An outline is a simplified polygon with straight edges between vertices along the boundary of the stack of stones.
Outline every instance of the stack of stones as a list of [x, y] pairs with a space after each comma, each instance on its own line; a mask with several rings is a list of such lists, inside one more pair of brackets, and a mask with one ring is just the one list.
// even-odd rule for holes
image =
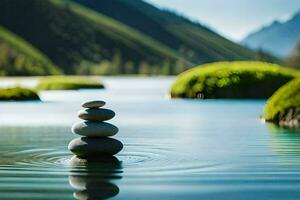
[[118, 131], [118, 128], [112, 124], [103, 121], [111, 120], [115, 115], [114, 111], [108, 109], [102, 108], [106, 103], [103, 101], [87, 101], [82, 104], [83, 110], [78, 111], [78, 117], [84, 121], [79, 122], [73, 125], [72, 132], [79, 135], [84, 137], [74, 139], [70, 142], [68, 147], [71, 152], [77, 156], [77, 158], [90, 159], [94, 159], [113, 156], [122, 150], [123, 144], [119, 141], [109, 137], [116, 135]]

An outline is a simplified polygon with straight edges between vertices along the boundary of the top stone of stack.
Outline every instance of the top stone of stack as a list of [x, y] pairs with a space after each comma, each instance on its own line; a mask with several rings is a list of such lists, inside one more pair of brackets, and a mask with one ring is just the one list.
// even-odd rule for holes
[[105, 104], [105, 102], [100, 100], [96, 100], [98, 101], [87, 101], [82, 104], [82, 107], [87, 108], [91, 108], [91, 109], [95, 108], [99, 108], [104, 106]]

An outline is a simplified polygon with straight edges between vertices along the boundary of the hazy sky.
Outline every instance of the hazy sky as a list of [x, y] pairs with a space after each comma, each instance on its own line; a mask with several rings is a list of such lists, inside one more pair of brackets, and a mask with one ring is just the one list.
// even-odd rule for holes
[[205, 25], [207, 25], [214, 30], [222, 34], [227, 38], [239, 41], [245, 37], [250, 32], [252, 32], [264, 25], [269, 24], [276, 19], [285, 20], [291, 17], [296, 12], [300, 10], [300, 0], [145, 0], [160, 7], [172, 9], [190, 18], [198, 21]]

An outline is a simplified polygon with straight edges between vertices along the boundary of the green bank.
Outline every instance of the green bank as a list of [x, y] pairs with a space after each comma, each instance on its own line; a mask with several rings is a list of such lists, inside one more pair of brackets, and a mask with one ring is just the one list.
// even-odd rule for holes
[[287, 127], [298, 128], [300, 127], [300, 79], [296, 79], [286, 84], [279, 89], [269, 98], [265, 107], [264, 118], [265, 116], [266, 121], [272, 122], [281, 126]]
[[245, 61], [239, 61], [235, 62], [220, 62], [208, 64], [196, 67], [179, 75], [171, 88], [170, 93], [173, 98], [203, 98], [207, 99], [214, 98], [234, 98], [238, 99], [251, 98], [268, 98], [280, 87], [289, 81], [300, 75], [299, 72], [295, 70], [285, 68], [275, 64], [261, 62]]
[[17, 101], [34, 100], [38, 100], [40, 99], [37, 93], [34, 91], [30, 89], [19, 87], [14, 87], [12, 88], [0, 88], [0, 101]]
[[86, 77], [66, 76], [54, 76], [52, 77], [45, 77], [40, 79], [36, 87], [36, 91], [47, 90], [68, 90], [87, 89], [103, 89], [104, 85], [98, 80], [96, 80], [92, 78]]

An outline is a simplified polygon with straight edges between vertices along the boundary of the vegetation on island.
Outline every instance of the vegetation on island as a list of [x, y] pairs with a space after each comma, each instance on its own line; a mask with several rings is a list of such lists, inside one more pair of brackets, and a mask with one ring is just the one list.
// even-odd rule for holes
[[266, 120], [267, 121], [272, 122], [279, 125], [287, 127], [300, 127], [300, 78], [293, 80], [283, 86], [279, 89], [269, 98], [265, 107], [264, 116]]
[[68, 90], [87, 89], [102, 89], [105, 87], [104, 86], [101, 82], [91, 78], [85, 77], [59, 76], [56, 76], [52, 77], [46, 77], [41, 79], [37, 85], [36, 88], [37, 91], [44, 90]]
[[40, 99], [37, 93], [34, 91], [30, 89], [19, 87], [14, 87], [12, 88], [0, 88], [0, 101], [11, 101], [28, 100], [40, 100]]
[[[177, 74], [188, 69], [197, 63], [204, 63], [225, 60], [264, 60], [278, 62], [271, 57], [252, 51], [226, 39], [201, 24], [193, 22], [177, 14], [156, 8], [143, 1], [115, 0], [113, 4], [109, 1], [53, 0], [28, 0], [24, 1], [14, 0], [0, 0], [0, 25], [17, 35], [33, 47], [39, 51], [39, 55], [46, 55], [55, 65], [59, 67], [63, 74], [107, 75], [124, 74]], [[23, 64], [28, 62], [18, 61], [15, 67], [11, 68], [11, 64], [5, 64], [6, 70], [2, 71], [3, 75], [32, 75], [55, 74], [60, 72], [55, 71], [51, 64]], [[31, 70], [19, 71], [27, 65]], [[10, 73], [5, 72], [10, 70]]]
[[212, 98], [268, 98], [280, 87], [289, 81], [300, 75], [298, 71], [281, 67], [279, 65], [261, 62], [247, 61], [238, 61], [236, 62], [220, 62], [208, 64], [196, 67], [185, 72], [179, 75], [171, 88], [171, 97], [176, 98], [176, 97], [183, 98], [203, 98], [207, 99]]
[[18, 76], [23, 75], [21, 76], [32, 75], [39, 75], [60, 74], [63, 72], [56, 66], [43, 54], [26, 41], [4, 28], [0, 26], [0, 76]]

